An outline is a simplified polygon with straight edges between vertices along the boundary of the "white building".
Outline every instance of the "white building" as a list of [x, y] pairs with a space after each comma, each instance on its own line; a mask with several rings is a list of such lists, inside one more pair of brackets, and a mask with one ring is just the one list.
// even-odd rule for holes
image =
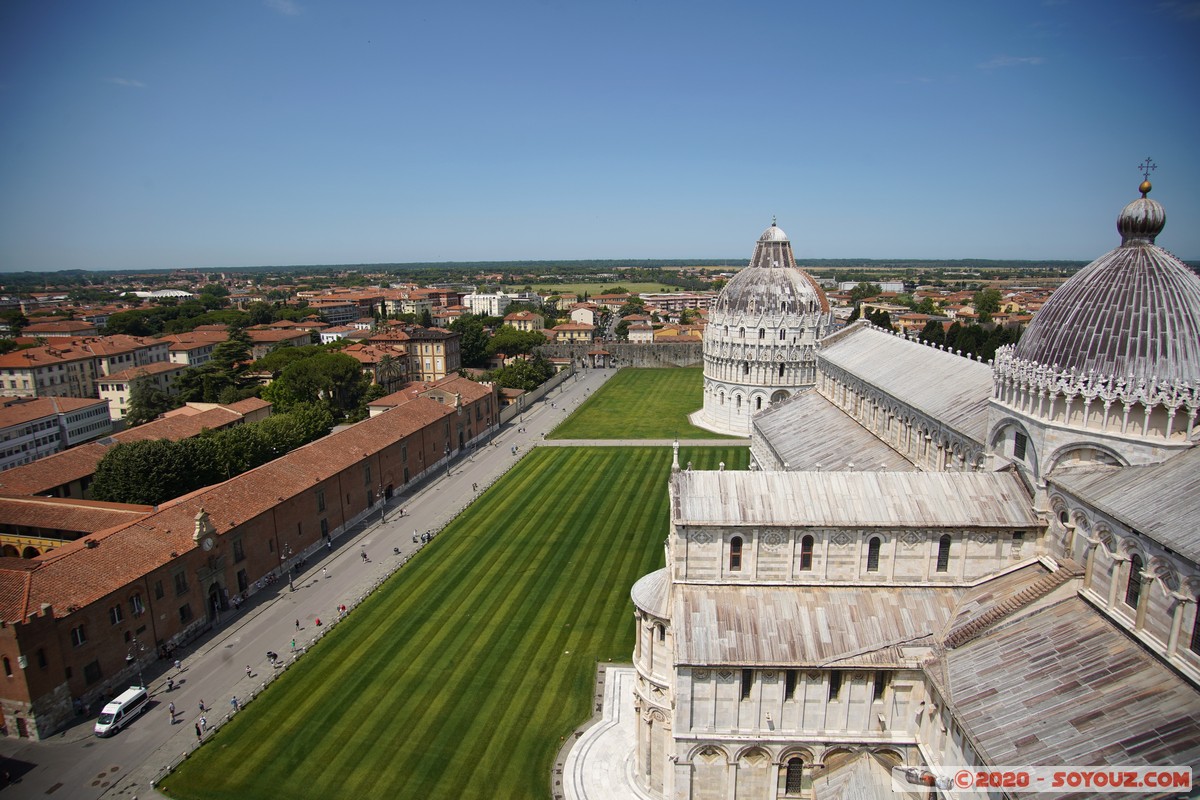
[[500, 293], [472, 293], [464, 296], [462, 302], [473, 314], [497, 317], [503, 316], [509, 305], [519, 300], [516, 296]]
[[[935, 772], [957, 765], [1189, 766], [1200, 769], [1200, 354], [1200, 278], [1154, 243], [1166, 215], [1144, 194], [1119, 216], [1122, 245], [1077, 274], [1054, 294], [1016, 347], [1001, 353], [992, 367], [858, 323], [820, 342], [813, 387], [753, 418], [751, 472], [699, 472], [673, 467], [666, 565], [634, 585], [637, 740], [633, 779], [650, 796], [686, 800], [889, 797], [893, 767]], [[1159, 793], [1115, 793], [1112, 797], [1184, 797], [1200, 784]]]
[[102, 400], [61, 397], [34, 399], [8, 399], [0, 407], [0, 470], [31, 462], [89, 440], [108, 435], [112, 429], [107, 404]]
[[749, 266], [738, 272], [723, 289], [711, 309], [704, 335], [704, 392], [702, 409], [690, 417], [694, 424], [723, 434], [749, 434], [752, 415], [814, 383], [816, 341], [825, 335], [832, 323], [829, 302], [815, 280], [796, 266], [791, 244], [784, 232], [773, 223], [758, 240]]

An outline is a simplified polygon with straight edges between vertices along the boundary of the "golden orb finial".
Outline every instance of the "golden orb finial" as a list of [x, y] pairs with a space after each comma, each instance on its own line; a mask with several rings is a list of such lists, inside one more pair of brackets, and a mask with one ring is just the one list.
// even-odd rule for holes
[[1139, 185], [1139, 190], [1144, 198], [1145, 198], [1152, 189], [1152, 185], [1149, 180], [1145, 180]]

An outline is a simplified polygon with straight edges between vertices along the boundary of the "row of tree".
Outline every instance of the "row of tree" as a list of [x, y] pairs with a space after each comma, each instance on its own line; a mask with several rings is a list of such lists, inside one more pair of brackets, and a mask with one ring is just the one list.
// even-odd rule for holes
[[270, 461], [327, 434], [332, 429], [333, 419], [326, 406], [318, 403], [295, 404], [287, 413], [275, 413], [263, 420], [217, 431], [207, 431], [198, 436], [176, 441], [162, 439], [116, 444], [99, 462], [90, 491], [94, 499], [113, 502], [154, 505], [210, 485], [224, 481]]

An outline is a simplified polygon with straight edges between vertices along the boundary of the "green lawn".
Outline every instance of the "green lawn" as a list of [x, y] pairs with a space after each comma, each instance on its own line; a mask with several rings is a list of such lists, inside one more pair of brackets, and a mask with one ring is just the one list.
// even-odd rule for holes
[[551, 439], [614, 439], [731, 438], [692, 426], [687, 417], [702, 406], [702, 367], [690, 368], [622, 368], [547, 437]]
[[[179, 798], [477, 798], [548, 798], [552, 761], [563, 738], [589, 717], [596, 660], [629, 661], [634, 643], [629, 588], [639, 576], [662, 566], [662, 542], [668, 531], [667, 481], [671, 459], [670, 448], [538, 448], [476, 502], [406, 566], [159, 787]], [[732, 468], [745, 469], [748, 459], [746, 448], [682, 448], [681, 459], [710, 470], [723, 460]]]

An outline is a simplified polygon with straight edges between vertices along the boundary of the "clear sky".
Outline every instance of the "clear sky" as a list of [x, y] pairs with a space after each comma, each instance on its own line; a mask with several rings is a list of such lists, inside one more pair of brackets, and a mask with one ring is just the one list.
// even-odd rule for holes
[[1120, 243], [1114, 220], [1141, 180], [1137, 165], [1149, 155], [1160, 167], [1151, 177], [1169, 220], [1158, 243], [1186, 259], [1200, 257], [1200, 2], [953, 0], [945, 2], [774, 2], [639, 0], [464, 2], [261, 0], [71, 2], [8, 0], [0, 5], [0, 271], [580, 258], [747, 258], [773, 214], [804, 258], [1014, 258], [1091, 260]]

